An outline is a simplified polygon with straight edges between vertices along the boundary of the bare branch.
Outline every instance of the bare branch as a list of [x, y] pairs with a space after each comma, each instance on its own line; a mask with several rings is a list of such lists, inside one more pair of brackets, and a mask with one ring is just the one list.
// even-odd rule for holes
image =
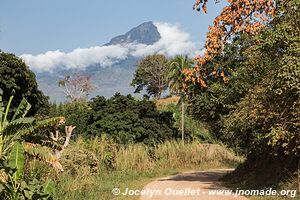
[[63, 146], [63, 148], [67, 147], [68, 146], [73, 130], [77, 127], [75, 126], [65, 126], [66, 137], [65, 142]]
[[63, 90], [63, 92], [66, 96], [68, 98], [72, 101], [76, 101], [82, 99], [86, 99], [90, 93], [90, 92], [94, 90], [94, 85], [93, 85], [89, 76], [85, 76], [77, 74], [76, 73], [73, 77], [69, 76], [67, 76], [62, 80], [59, 81], [59, 85]]
[[53, 133], [54, 132], [50, 132], [50, 138], [55, 141], [57, 142], [58, 140], [59, 131], [57, 129], [55, 132], [55, 137]]

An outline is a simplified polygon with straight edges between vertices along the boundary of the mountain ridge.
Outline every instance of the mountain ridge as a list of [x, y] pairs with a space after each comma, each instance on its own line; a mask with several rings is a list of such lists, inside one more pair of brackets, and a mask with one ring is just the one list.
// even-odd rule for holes
[[133, 28], [129, 31], [122, 35], [117, 36], [111, 39], [109, 43], [105, 44], [105, 46], [120, 44], [123, 44], [134, 43], [134, 42], [142, 44], [150, 45], [158, 41], [161, 37], [159, 33], [157, 28], [152, 21], [148, 21], [141, 24], [136, 27]]
[[[46, 95], [50, 97], [50, 101], [61, 102], [66, 100], [62, 92], [61, 88], [59, 88], [57, 83], [67, 75], [71, 75], [75, 73], [90, 76], [93, 84], [96, 86], [96, 90], [91, 93], [89, 97], [93, 97], [97, 95], [108, 97], [112, 96], [117, 92], [124, 94], [134, 94], [134, 88], [130, 86], [136, 66], [136, 64], [141, 57], [137, 56], [127, 56], [126, 59], [115, 60], [115, 63], [105, 68], [100, 62], [83, 68], [71, 69], [67, 69], [63, 67], [57, 68], [50, 72], [36, 72], [36, 76], [40, 88]], [[124, 46], [127, 44], [136, 43], [148, 45], [151, 45], [160, 40], [161, 36], [157, 28], [152, 21], [145, 22], [133, 28], [124, 34], [114, 37], [107, 43], [102, 46], [120, 45]]]

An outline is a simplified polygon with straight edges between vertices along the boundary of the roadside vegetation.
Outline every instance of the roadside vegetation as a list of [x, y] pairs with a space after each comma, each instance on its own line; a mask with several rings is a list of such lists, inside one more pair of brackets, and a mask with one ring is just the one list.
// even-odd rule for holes
[[111, 190], [116, 187], [124, 191], [126, 187], [137, 189], [142, 189], [145, 184], [151, 181], [155, 178], [188, 170], [203, 170], [211, 168], [228, 168], [237, 166], [243, 159], [235, 156], [233, 152], [227, 150], [224, 146], [203, 144], [196, 142], [184, 145], [180, 142], [174, 140], [151, 147], [141, 144], [119, 145], [104, 136], [101, 137], [97, 137], [92, 140], [86, 140], [82, 138], [77, 139], [64, 154], [62, 163], [65, 167], [65, 171], [61, 176], [57, 177], [57, 189], [56, 193], [59, 199], [122, 199], [122, 196], [113, 196]]
[[[299, 164], [300, 142], [299, 128], [300, 116], [299, 104], [300, 96], [300, 76], [299, 53], [300, 41], [298, 36], [300, 32], [299, 27], [299, 1], [290, 1], [285, 5], [278, 4], [278, 12], [270, 23], [256, 35], [242, 34], [236, 36], [232, 42], [226, 45], [223, 53], [217, 56], [210, 62], [205, 64], [206, 68], [212, 70], [208, 73], [221, 75], [212, 77], [207, 81], [206, 91], [193, 98], [190, 109], [192, 115], [206, 122], [209, 126], [212, 134], [237, 152], [244, 154], [247, 158], [228, 179], [246, 187], [257, 188], [274, 187], [279, 186], [281, 181], [294, 182], [293, 188], [297, 190], [297, 179], [299, 179]], [[214, 71], [217, 65], [219, 71]]]
[[[235, 171], [224, 178], [228, 186], [249, 189], [263, 189], [271, 187], [277, 189], [299, 190], [300, 167], [300, 52], [300, 4], [299, 0], [274, 1], [270, 0], [261, 0], [251, 4], [246, 0], [237, 0], [229, 3], [215, 20], [207, 35], [206, 50], [203, 56], [198, 56], [193, 60], [184, 55], [169, 58], [158, 54], [147, 56], [139, 61], [131, 85], [136, 88], [136, 93], [145, 92], [144, 96], [140, 98], [116, 93], [111, 99], [100, 96], [88, 98], [94, 87], [89, 77], [78, 74], [67, 76], [58, 82], [67, 99], [63, 104], [50, 103], [47, 98], [38, 88], [34, 74], [21, 59], [12, 54], [0, 52], [0, 199], [117, 199], [122, 197], [113, 196], [111, 190], [116, 187], [123, 189], [127, 187], [139, 189], [154, 178], [186, 170], [202, 170], [207, 169], [237, 167]], [[195, 9], [206, 12], [206, 1], [196, 1]], [[276, 200], [280, 197], [269, 197]]]

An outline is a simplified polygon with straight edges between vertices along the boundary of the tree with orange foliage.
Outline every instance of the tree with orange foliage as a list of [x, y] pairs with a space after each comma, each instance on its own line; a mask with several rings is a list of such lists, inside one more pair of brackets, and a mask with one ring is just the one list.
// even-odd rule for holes
[[[206, 50], [203, 56], [197, 56], [195, 59], [199, 67], [203, 66], [207, 62], [211, 60], [224, 49], [224, 44], [228, 42], [232, 35], [245, 32], [252, 34], [256, 34], [261, 28], [265, 26], [268, 21], [273, 18], [274, 14], [275, 14], [276, 4], [275, 0], [227, 0], [229, 4], [228, 6], [225, 6], [219, 16], [217, 16], [213, 22], [213, 26], [208, 27], [209, 32], [207, 33], [205, 46]], [[199, 11], [203, 10], [206, 14], [207, 12], [206, 4], [209, 0], [196, 0], [193, 8]]]
[[[276, 0], [227, 0], [229, 5], [224, 7], [220, 14], [215, 19], [213, 22], [213, 25], [208, 27], [208, 32], [206, 38], [205, 48], [205, 52], [203, 56], [197, 56], [194, 58], [195, 62], [194, 73], [189, 72], [186, 76], [189, 77], [188, 80], [197, 80], [200, 85], [205, 88], [206, 86], [204, 78], [202, 78], [206, 75], [201, 72], [206, 71], [204, 66], [209, 62], [213, 61], [214, 58], [222, 52], [223, 52], [225, 44], [232, 40], [233, 36], [237, 34], [246, 33], [253, 34], [257, 34], [262, 27], [263, 27], [274, 17], [276, 9]], [[203, 10], [207, 14], [207, 7], [208, 0], [196, 0], [193, 9], [199, 11]], [[228, 81], [225, 76], [223, 78], [224, 82]], [[216, 63], [215, 67], [216, 69], [219, 67]], [[280, 1], [284, 4], [284, 0]], [[216, 4], [219, 1], [215, 0]]]

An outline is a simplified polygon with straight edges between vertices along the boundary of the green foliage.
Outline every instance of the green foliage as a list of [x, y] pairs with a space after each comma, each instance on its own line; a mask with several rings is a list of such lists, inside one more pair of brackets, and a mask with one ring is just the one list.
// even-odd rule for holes
[[192, 67], [192, 63], [193, 64], [192, 60], [188, 59], [187, 56], [176, 56], [170, 63], [170, 68], [168, 72], [168, 82], [169, 88], [171, 92], [172, 93], [182, 97], [183, 96], [185, 95], [186, 87], [187, 87], [185, 84], [185, 75], [184, 70], [193, 68]]
[[[237, 107], [237, 103], [244, 97], [247, 92], [253, 85], [261, 80], [263, 75], [267, 73], [267, 71], [255, 65], [250, 67], [243, 65], [246, 59], [248, 53], [244, 51], [255, 44], [246, 34], [235, 37], [232, 43], [226, 45], [223, 53], [215, 58], [212, 62], [207, 64], [205, 67], [207, 71], [207, 88], [201, 93], [197, 95], [190, 100], [189, 113], [199, 120], [207, 123], [212, 133], [216, 139], [222, 139], [219, 133], [222, 126], [221, 117], [227, 115]], [[219, 73], [224, 70], [226, 72], [225, 75], [231, 79], [227, 84], [219, 77]], [[215, 75], [214, 72], [217, 65], [219, 68]]]
[[141, 100], [135, 100], [131, 95], [124, 96], [117, 94], [109, 100], [98, 96], [92, 99], [90, 102], [80, 101], [57, 105], [53, 103], [50, 110], [50, 117], [59, 116], [66, 116], [66, 125], [70, 124], [76, 126], [74, 132], [76, 136], [82, 135], [91, 136], [106, 134], [119, 143], [130, 143], [141, 142], [151, 144], [173, 138], [177, 136], [177, 131], [173, 124], [174, 122], [172, 112], [169, 111], [160, 113], [153, 102], [145, 99]]
[[[53, 183], [50, 179], [45, 186], [41, 184], [41, 182], [35, 179], [24, 181], [24, 170], [25, 160], [24, 156], [25, 152], [23, 146], [19, 143], [15, 143], [6, 161], [1, 163], [0, 174], [1, 172], [2, 177], [7, 177], [0, 180], [0, 194], [3, 199], [14, 199], [18, 200], [22, 199], [26, 200], [37, 199], [52, 199], [53, 192]], [[52, 184], [52, 189], [51, 187]]]
[[253, 86], [246, 95], [239, 103], [237, 107], [228, 117], [224, 118], [224, 128], [222, 128], [222, 133], [228, 141], [234, 141], [236, 147], [253, 151], [253, 147], [257, 148], [257, 144], [265, 145], [266, 142], [271, 147], [270, 151], [275, 154], [288, 154], [299, 155], [300, 151], [299, 130], [300, 126], [300, 60], [299, 56], [300, 44], [299, 34], [300, 36], [299, 2], [291, 2], [283, 8], [286, 12], [277, 16], [270, 25], [272, 29], [266, 29], [256, 38], [258, 45], [249, 50], [246, 65], [248, 67], [255, 65], [263, 69], [269, 70], [264, 75], [262, 81]]
[[[53, 146], [55, 144], [47, 138], [47, 135], [43, 134], [50, 129], [48, 127], [55, 126], [61, 119], [61, 117], [50, 118], [42, 120], [38, 120], [32, 117], [25, 117], [28, 113], [31, 106], [24, 98], [16, 109], [15, 113], [12, 116], [10, 121], [9, 116], [9, 112], [13, 98], [13, 96], [11, 96], [8, 103], [6, 107], [3, 106], [2, 97], [2, 91], [0, 88], [0, 164], [7, 161], [6, 160], [16, 142], [34, 142], [40, 144], [47, 143], [47, 141]], [[48, 149], [48, 154], [50, 155], [51, 150]], [[38, 150], [35, 152], [38, 154]], [[58, 144], [55, 146], [60, 146]], [[48, 132], [45, 134], [49, 134]]]
[[[231, 43], [226, 45], [223, 54], [216, 57], [206, 66], [207, 82], [207, 88], [192, 100], [189, 111], [196, 118], [205, 122], [209, 125], [213, 135], [227, 145], [239, 152], [247, 156], [245, 163], [239, 166], [234, 174], [235, 178], [230, 177], [231, 182], [234, 178], [240, 186], [241, 181], [265, 188], [268, 185], [273, 185], [283, 180], [299, 170], [300, 140], [299, 136], [300, 124], [300, 30], [300, 1], [285, 1], [284, 6], [278, 4], [277, 13], [270, 23], [257, 34], [252, 36], [244, 35], [237, 36]], [[225, 82], [213, 73], [214, 68], [228, 72], [229, 82]]]
[[51, 196], [53, 196], [55, 191], [55, 183], [52, 179], [48, 179], [43, 185], [43, 193], [48, 194]]
[[10, 96], [14, 96], [14, 100], [11, 108], [15, 108], [19, 105], [23, 98], [26, 98], [27, 100], [32, 106], [28, 114], [30, 117], [36, 114], [43, 115], [47, 115], [49, 107], [48, 99], [38, 88], [37, 83], [35, 79], [35, 75], [21, 59], [17, 57], [13, 54], [5, 53], [0, 51], [0, 87], [4, 91], [3, 98], [4, 103], [8, 103]]
[[[224, 54], [216, 58], [211, 64], [223, 64], [232, 73], [228, 84], [218, 80], [214, 77], [210, 78], [207, 90], [192, 100], [191, 113], [199, 119], [208, 123], [216, 138], [220, 139], [232, 147], [241, 152], [248, 153], [255, 151], [268, 151], [278, 155], [287, 154], [299, 155], [300, 150], [299, 135], [298, 131], [300, 122], [299, 113], [300, 73], [300, 62], [299, 57], [300, 41], [299, 37], [300, 33], [299, 26], [299, 2], [290, 2], [284, 7], [278, 8], [281, 12], [274, 18], [272, 22], [255, 37], [241, 36], [237, 37], [234, 41], [225, 48]], [[269, 148], [263, 148], [268, 144]]]
[[151, 55], [144, 58], [138, 63], [136, 71], [134, 75], [134, 79], [132, 81], [131, 85], [136, 88], [135, 93], [139, 93], [140, 92], [146, 87], [146, 89], [147, 93], [151, 96], [152, 95], [156, 97], [156, 98], [160, 98], [161, 95], [163, 91], [167, 89], [168, 84], [167, 83], [167, 76], [169, 68], [169, 66], [167, 58], [163, 55]]
[[106, 100], [104, 97], [94, 97], [88, 105], [92, 108], [87, 133], [90, 135], [100, 135], [105, 133], [114, 139], [119, 143], [125, 143], [142, 142], [148, 144], [152, 144], [156, 142], [161, 142], [173, 138], [177, 136], [177, 132], [173, 125], [172, 113], [160, 113], [158, 112], [154, 103], [145, 99], [141, 101], [140, 100], [136, 100], [130, 95], [124, 96], [117, 94], [111, 98]]
[[[185, 115], [185, 140], [190, 141], [195, 141], [193, 140], [211, 143], [214, 142], [214, 141], [210, 133], [207, 129], [203, 122], [197, 120], [191, 116], [187, 115]], [[172, 103], [170, 103], [161, 110], [161, 111], [173, 113], [173, 117], [175, 121], [174, 125], [179, 129], [181, 124], [180, 125], [181, 119], [180, 120], [181, 114], [181, 109], [176, 104]]]
[[[25, 168], [25, 160], [24, 156], [25, 152], [30, 155], [30, 149], [34, 149], [35, 155], [31, 154], [36, 157], [42, 158], [42, 160], [47, 161], [51, 155], [52, 149], [47, 147], [39, 148], [41, 146], [35, 145], [31, 145], [35, 148], [24, 148], [23, 141], [32, 142], [33, 137], [40, 136], [41, 130], [51, 126], [56, 125], [60, 118], [52, 118], [39, 121], [33, 118], [25, 117], [31, 107], [31, 106], [24, 98], [20, 103], [12, 117], [9, 117], [9, 112], [13, 96], [10, 97], [6, 107], [3, 105], [2, 98], [2, 90], [0, 90], [0, 185], [0, 194], [3, 199], [51, 199], [50, 189], [52, 184], [50, 182], [44, 187], [39, 181], [32, 179], [24, 180]], [[38, 143], [45, 143], [45, 135], [43, 140], [39, 140]]]
[[25, 152], [23, 146], [19, 143], [15, 143], [15, 144], [8, 158], [8, 162], [7, 160], [9, 166], [16, 169], [15, 174], [14, 172], [13, 180], [15, 181], [19, 179], [23, 176], [24, 168], [25, 159], [24, 158], [24, 154]]
[[[1, 199], [18, 200], [49, 200], [54, 199], [51, 197], [51, 193], [47, 193], [49, 192], [44, 185], [39, 182], [39, 181], [35, 179], [27, 182], [19, 180], [15, 181], [10, 180], [5, 183], [0, 183], [2, 184], [4, 189], [0, 190]], [[9, 174], [9, 177], [14, 176]]]
[[8, 155], [11, 151], [16, 142], [25, 134], [28, 133], [29, 128], [33, 125], [34, 121], [34, 118], [26, 118], [25, 116], [28, 112], [31, 106], [30, 105], [24, 98], [18, 107], [17, 107], [16, 111], [11, 120], [8, 119], [9, 112], [12, 100], [13, 100], [13, 96], [10, 97], [8, 103], [6, 107], [4, 107], [2, 100], [2, 93], [3, 92], [0, 88], [0, 162], [4, 162], [7, 158]]
[[[180, 96], [181, 108], [181, 132], [182, 142], [184, 142], [185, 138], [185, 125], [184, 121], [185, 119], [185, 111], [186, 109], [184, 105], [187, 97], [187, 89], [188, 89], [185, 78], [186, 74], [185, 75], [186, 71], [184, 70], [188, 70], [192, 68], [192, 60], [188, 59], [187, 56], [177, 56], [171, 61], [170, 65], [170, 69], [169, 69], [167, 78], [168, 78], [169, 89], [171, 93]], [[192, 88], [194, 88], [193, 85]]]
[[76, 126], [76, 129], [74, 129], [74, 135], [82, 135], [85, 133], [87, 125], [88, 125], [88, 121], [91, 110], [91, 109], [86, 101], [73, 101], [75, 102], [70, 102], [63, 104], [56, 105], [55, 103], [52, 104], [50, 110], [49, 116], [51, 117], [55, 117], [64, 116], [66, 121], [65, 125], [71, 125]]

